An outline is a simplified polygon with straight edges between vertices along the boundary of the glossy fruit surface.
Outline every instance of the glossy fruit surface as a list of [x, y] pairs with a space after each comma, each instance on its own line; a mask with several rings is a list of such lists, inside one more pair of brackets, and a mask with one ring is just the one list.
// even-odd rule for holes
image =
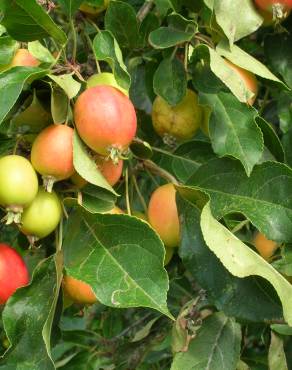
[[0, 71], [8, 70], [9, 69], [13, 67], [20, 66], [31, 67], [35, 67], [39, 66], [40, 62], [26, 49], [21, 49], [21, 48], [16, 51], [16, 52], [10, 63], [5, 65], [1, 65]]
[[178, 214], [175, 197], [176, 191], [172, 184], [167, 184], [157, 188], [152, 194], [150, 200], [148, 208], [148, 218], [151, 225], [156, 231], [160, 236], [166, 247], [177, 247], [179, 243], [180, 239], [179, 221]]
[[276, 242], [273, 241], [266, 238], [264, 234], [258, 232], [255, 236], [254, 240], [254, 244], [257, 250], [263, 258], [267, 260], [270, 259], [276, 250], [279, 246]]
[[8, 155], [0, 158], [0, 205], [7, 207], [13, 206], [26, 207], [35, 197], [38, 190], [38, 181], [36, 173], [30, 162], [24, 157], [16, 155]]
[[254, 96], [248, 100], [248, 104], [253, 105], [257, 96], [258, 92], [258, 83], [256, 78], [254, 74], [236, 65], [229, 61], [230, 60], [225, 59], [225, 63], [235, 72], [236, 72], [241, 79], [247, 89], [253, 93], [254, 93]]
[[110, 86], [103, 85], [87, 89], [79, 96], [76, 102], [74, 111], [75, 123], [80, 136], [87, 145], [93, 150], [101, 155], [108, 156], [113, 150], [121, 152], [128, 148], [136, 133], [137, 123], [136, 113], [134, 107], [129, 98], [118, 90]]
[[64, 292], [68, 295], [70, 299], [74, 302], [82, 304], [93, 304], [98, 302], [98, 301], [91, 287], [87, 284], [70, 276], [66, 275], [67, 276], [64, 276], [62, 284]]
[[73, 136], [74, 130], [70, 127], [63, 125], [50, 125], [41, 132], [34, 141], [31, 152], [31, 160], [33, 165], [37, 172], [38, 172], [45, 177], [52, 177], [56, 181], [57, 181], [69, 178], [74, 173], [73, 160]]
[[96, 16], [102, 12], [106, 9], [110, 1], [111, 0], [104, 0], [102, 6], [95, 6], [90, 3], [91, 2], [84, 1], [79, 8], [79, 10], [88, 15], [92, 16]]
[[99, 170], [105, 178], [110, 185], [113, 186], [118, 182], [122, 174], [123, 168], [123, 160], [119, 160], [117, 164], [113, 163], [114, 162], [110, 159], [106, 160], [105, 158], [99, 157], [96, 161], [97, 166]]
[[186, 95], [179, 104], [175, 106], [171, 106], [164, 100], [160, 97], [156, 97], [153, 104], [152, 117], [153, 127], [158, 134], [163, 137], [166, 135], [176, 138], [178, 140], [183, 140], [192, 138], [200, 126], [202, 115], [201, 107], [199, 106], [198, 101], [197, 94], [188, 88]]
[[22, 224], [21, 226], [21, 230], [24, 234], [38, 238], [43, 238], [45, 237], [55, 230], [60, 221], [62, 214], [62, 210], [61, 203], [58, 197], [55, 192], [49, 193], [41, 188], [35, 198], [29, 206], [23, 212], [21, 220]]
[[103, 73], [96, 74], [90, 77], [87, 81], [87, 88], [95, 87], [97, 86], [104, 85], [108, 85], [118, 89], [126, 95], [128, 96], [129, 95], [127, 90], [123, 89], [117, 82], [115, 78], [113, 73], [105, 72], [101, 72]]
[[22, 258], [13, 248], [6, 244], [1, 243], [0, 246], [0, 304], [4, 304], [13, 293], [19, 288], [28, 284], [29, 282], [29, 276], [27, 268]]
[[284, 7], [284, 10], [287, 10], [292, 8], [292, 0], [255, 0], [255, 3], [260, 9], [268, 11], [273, 12], [273, 6], [280, 6]]

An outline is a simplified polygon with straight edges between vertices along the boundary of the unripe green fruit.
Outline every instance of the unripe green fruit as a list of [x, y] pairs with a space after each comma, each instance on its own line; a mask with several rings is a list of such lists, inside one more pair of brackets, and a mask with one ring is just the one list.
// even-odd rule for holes
[[115, 78], [113, 73], [105, 72], [101, 72], [103, 73], [96, 74], [91, 76], [87, 81], [87, 88], [95, 87], [101, 85], [108, 85], [114, 87], [118, 89], [127, 96], [129, 96], [129, 94], [127, 90], [122, 88], [117, 82]]
[[40, 189], [37, 195], [33, 201], [24, 211], [22, 215], [21, 222], [21, 231], [25, 234], [35, 239], [39, 239], [48, 236], [51, 232], [55, 230], [60, 221], [62, 214], [62, 209], [60, 201], [58, 197], [55, 192], [49, 193], [44, 190], [45, 189]]
[[37, 194], [38, 190], [38, 179], [36, 173], [31, 164], [26, 158], [16, 155], [10, 155], [0, 158], [0, 204], [5, 207], [8, 211], [16, 214], [21, 213], [24, 207], [31, 203]]
[[185, 140], [193, 137], [200, 126], [202, 118], [202, 110], [198, 103], [197, 94], [188, 88], [186, 95], [179, 104], [175, 106], [171, 106], [164, 100], [160, 97], [157, 96], [153, 104], [152, 117], [153, 127], [158, 134], [163, 137], [166, 135], [176, 138], [178, 140]]
[[91, 3], [87, 1], [84, 1], [78, 9], [87, 15], [94, 18], [95, 17], [101, 13], [107, 8], [110, 1], [111, 0], [104, 0], [103, 2], [103, 6], [97, 6], [91, 5]]

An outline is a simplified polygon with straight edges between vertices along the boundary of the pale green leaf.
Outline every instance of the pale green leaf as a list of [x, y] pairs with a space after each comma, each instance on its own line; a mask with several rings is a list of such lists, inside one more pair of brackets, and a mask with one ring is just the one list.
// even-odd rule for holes
[[284, 349], [284, 345], [283, 341], [278, 335], [273, 332], [271, 332], [271, 341], [269, 349], [268, 360], [269, 366], [269, 370], [288, 370], [288, 368]]
[[48, 75], [49, 78], [55, 82], [58, 86], [62, 88], [68, 97], [70, 99], [74, 98], [78, 93], [81, 87], [81, 84], [75, 80], [74, 79], [71, 74], [65, 74], [57, 76], [53, 75]]

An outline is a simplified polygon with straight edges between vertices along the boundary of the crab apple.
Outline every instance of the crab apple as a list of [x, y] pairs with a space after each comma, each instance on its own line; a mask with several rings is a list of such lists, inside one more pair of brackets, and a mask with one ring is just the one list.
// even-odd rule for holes
[[257, 96], [258, 92], [258, 83], [256, 78], [254, 74], [236, 65], [229, 61], [230, 60], [224, 59], [225, 62], [228, 66], [230, 68], [235, 72], [237, 73], [237, 74], [241, 79], [246, 88], [254, 94], [248, 101], [248, 105], [253, 105]]
[[192, 138], [200, 126], [200, 123], [202, 119], [202, 110], [198, 103], [198, 98], [196, 93], [189, 89], [187, 89], [186, 95], [178, 105], [174, 106], [169, 105], [168, 103], [159, 96], [155, 98], [152, 111], [152, 120], [154, 129], [160, 136], [165, 137], [169, 136], [179, 140], [183, 140]]
[[103, 213], [106, 214], [125, 214], [124, 211], [119, 208], [120, 207], [115, 206], [109, 211]]
[[126, 95], [129, 96], [129, 95], [128, 91], [120, 86], [117, 82], [115, 78], [113, 73], [105, 72], [101, 72], [103, 73], [96, 74], [91, 76], [87, 81], [87, 88], [95, 87], [101, 85], [108, 85], [114, 87], [118, 89]]
[[94, 151], [101, 155], [107, 156], [110, 154], [115, 161], [121, 153], [126, 150], [133, 139], [135, 135], [137, 127], [137, 119], [135, 110], [133, 105], [129, 98], [115, 88], [110, 86], [101, 85], [87, 89], [77, 99], [74, 110], [75, 123], [80, 136], [85, 143]]
[[175, 187], [171, 184], [167, 184], [159, 187], [152, 193], [149, 204], [148, 209], [148, 218], [149, 222], [153, 228], [157, 232], [164, 243], [166, 247], [172, 248], [178, 246], [180, 239], [180, 231], [179, 220], [175, 197], [176, 192]]
[[99, 5], [94, 5], [89, 1], [85, 1], [80, 5], [79, 10], [83, 12], [85, 14], [92, 17], [95, 17], [101, 13], [107, 8], [110, 1], [111, 0], [103, 0], [103, 5], [97, 6]]
[[26, 206], [31, 203], [37, 194], [38, 190], [38, 180], [36, 172], [30, 162], [24, 157], [16, 155], [9, 155], [0, 158], [0, 204], [5, 207], [8, 213], [7, 219], [7, 223], [15, 222], [19, 224], [20, 220], [21, 214]]
[[31, 67], [35, 67], [39, 66], [40, 62], [26, 49], [19, 48], [16, 52], [14, 56], [9, 64], [3, 65], [1, 66], [0, 71], [3, 71], [9, 69], [13, 67], [20, 66]]
[[257, 7], [265, 11], [268, 11], [272, 13], [276, 10], [277, 12], [277, 7], [284, 12], [290, 9], [292, 9], [292, 0], [255, 0], [255, 3]]
[[62, 213], [62, 208], [60, 200], [55, 192], [48, 193], [43, 189], [39, 189], [38, 193], [32, 202], [24, 211], [21, 218], [21, 226], [20, 228], [23, 233], [28, 236], [33, 243], [34, 241], [47, 236], [55, 230], [61, 219]]
[[62, 282], [63, 290], [64, 292], [73, 302], [81, 304], [86, 304], [88, 305], [93, 304], [98, 302], [98, 301], [91, 287], [86, 283], [80, 280], [74, 278], [68, 275], [65, 275]]
[[254, 238], [254, 244], [257, 250], [264, 259], [269, 260], [272, 256], [276, 250], [279, 246], [275, 241], [270, 240], [265, 237], [265, 235], [259, 232], [257, 232]]
[[112, 160], [108, 159], [106, 159], [103, 157], [98, 157], [96, 160], [97, 167], [101, 173], [110, 185], [113, 186], [118, 182], [122, 174], [123, 168], [123, 160], [118, 160], [117, 164], [115, 164]]
[[73, 135], [74, 131], [72, 128], [65, 125], [50, 125], [42, 131], [36, 138], [33, 144], [31, 152], [31, 160], [34, 167], [43, 177], [44, 182], [46, 189], [50, 192], [54, 183], [54, 182], [66, 179], [73, 175], [74, 171], [73, 162]]
[[29, 282], [29, 274], [25, 263], [20, 255], [13, 248], [6, 244], [0, 243], [0, 300], [0, 304], [4, 304], [15, 291], [19, 288], [28, 284]]

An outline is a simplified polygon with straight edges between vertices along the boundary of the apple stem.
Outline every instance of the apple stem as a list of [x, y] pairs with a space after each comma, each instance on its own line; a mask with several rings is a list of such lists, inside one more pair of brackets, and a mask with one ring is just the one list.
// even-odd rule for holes
[[44, 187], [47, 192], [51, 193], [53, 188], [54, 183], [56, 182], [56, 178], [52, 176], [42, 176], [43, 182]]

